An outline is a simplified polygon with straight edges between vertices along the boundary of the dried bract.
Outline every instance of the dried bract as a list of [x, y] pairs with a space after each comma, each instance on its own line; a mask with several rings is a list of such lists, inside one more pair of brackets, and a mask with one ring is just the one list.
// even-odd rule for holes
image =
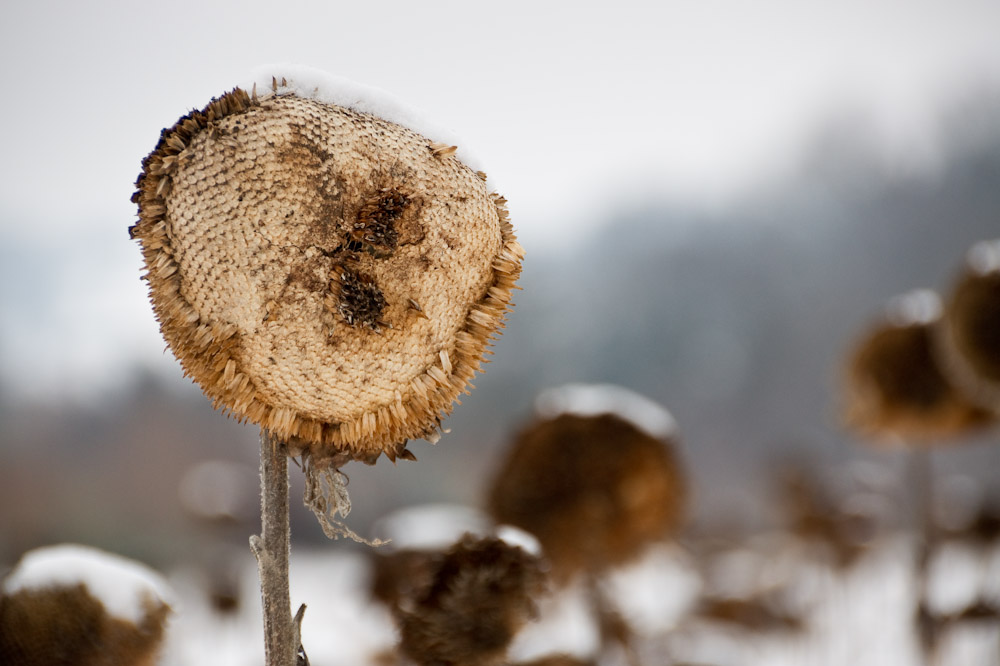
[[530, 425], [516, 437], [495, 479], [488, 502], [490, 512], [498, 522], [519, 527], [537, 536], [557, 578], [564, 579], [579, 571], [597, 571], [626, 562], [640, 554], [645, 546], [668, 537], [682, 521], [686, 486], [670, 442], [650, 435], [616, 415], [584, 416], [565, 414]]
[[480, 175], [425, 137], [381, 118], [283, 91], [275, 82], [275, 90], [262, 95], [235, 89], [165, 129], [137, 181], [138, 223], [130, 230], [142, 247], [152, 304], [165, 339], [185, 370], [220, 409], [266, 428], [294, 451], [371, 462], [382, 453], [404, 457], [407, 438], [435, 438], [441, 421], [470, 382], [492, 337], [502, 328], [523, 255], [507, 217], [504, 198], [488, 191]]

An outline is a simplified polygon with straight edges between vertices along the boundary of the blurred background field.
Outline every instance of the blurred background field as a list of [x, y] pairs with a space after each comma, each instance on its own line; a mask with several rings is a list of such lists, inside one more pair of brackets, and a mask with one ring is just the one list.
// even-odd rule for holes
[[[1000, 235], [1000, 11], [994, 3], [856, 2], [809, 6], [773, 0], [748, 7], [728, 2], [592, 5], [510, 3], [491, 9], [444, 3], [371, 9], [305, 3], [173, 4], [169, 12], [122, 3], [21, 3], [0, 8], [0, 52], [13, 67], [0, 117], [7, 129], [0, 170], [0, 571], [31, 547], [65, 541], [96, 545], [170, 571], [252, 571], [247, 536], [257, 530], [257, 430], [217, 415], [164, 349], [139, 278], [140, 254], [125, 230], [135, 217], [131, 186], [161, 127], [243, 80], [261, 61], [303, 62], [387, 89], [466, 138], [506, 197], [527, 257], [514, 312], [477, 389], [456, 408], [442, 442], [410, 446], [420, 461], [349, 466], [353, 530], [368, 536], [379, 518], [402, 507], [436, 501], [477, 507], [507, 441], [532, 414], [534, 396], [545, 388], [571, 381], [620, 383], [665, 405], [680, 424], [680, 453], [693, 490], [681, 544], [688, 554], [734, 549], [743, 554], [747, 582], [767, 577], [746, 562], [771, 549], [798, 558], [786, 539], [803, 499], [789, 500], [790, 478], [803, 479], [818, 501], [868, 521], [862, 542], [879, 545], [861, 578], [885, 581], [884, 602], [901, 615], [908, 606], [906, 539], [915, 513], [904, 453], [868, 447], [844, 430], [837, 417], [841, 364], [854, 338], [896, 294], [920, 287], [948, 290], [972, 242]], [[1000, 447], [996, 430], [933, 452], [939, 525], [958, 534], [1000, 513]], [[805, 557], [790, 568], [832, 617], [866, 605], [864, 584], [828, 577]], [[329, 544], [309, 512], [294, 503], [293, 551], [350, 559], [361, 551], [350, 543]], [[757, 639], [755, 663], [871, 663], [835, 653], [807, 662]], [[995, 548], [959, 570], [997, 581]], [[913, 649], [908, 617], [898, 618], [902, 638], [886, 652]], [[695, 631], [674, 652], [725, 661], [698, 651]], [[302, 477], [293, 469], [293, 497], [301, 493]]]

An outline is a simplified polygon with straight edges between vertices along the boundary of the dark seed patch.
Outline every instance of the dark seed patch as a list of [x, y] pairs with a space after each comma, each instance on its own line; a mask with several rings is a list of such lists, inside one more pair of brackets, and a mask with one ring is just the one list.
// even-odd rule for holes
[[352, 326], [364, 326], [377, 332], [386, 324], [381, 320], [386, 307], [384, 295], [373, 279], [345, 266], [339, 266], [334, 268], [330, 286], [330, 297], [327, 305], [336, 311], [346, 323]]
[[377, 253], [395, 250], [399, 242], [399, 234], [395, 224], [402, 216], [410, 202], [410, 198], [393, 188], [384, 188], [366, 202], [359, 211], [357, 220], [353, 224], [349, 232], [348, 248], [354, 251], [369, 250]]

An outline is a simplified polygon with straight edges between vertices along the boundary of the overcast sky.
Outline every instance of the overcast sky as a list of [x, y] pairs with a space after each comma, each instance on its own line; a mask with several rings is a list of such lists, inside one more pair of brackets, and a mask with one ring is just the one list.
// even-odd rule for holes
[[613, 202], [646, 195], [712, 205], [790, 169], [800, 144], [822, 120], [843, 112], [866, 114], [883, 131], [884, 148], [904, 161], [932, 160], [935, 152], [934, 118], [941, 105], [973, 88], [1000, 84], [1000, 1], [842, 0], [685, 0], [681, 2], [452, 2], [133, 2], [57, 2], [14, 0], [0, 7], [0, 52], [6, 65], [6, 98], [0, 109], [4, 130], [0, 159], [0, 305], [0, 369], [6, 375], [32, 369], [36, 391], [88, 382], [121, 360], [159, 356], [162, 346], [138, 278], [139, 252], [124, 231], [136, 216], [129, 200], [142, 157], [153, 148], [161, 128], [247, 78], [252, 67], [271, 62], [304, 63], [385, 89], [464, 138], [508, 199], [518, 233], [530, 250], [596, 220]]

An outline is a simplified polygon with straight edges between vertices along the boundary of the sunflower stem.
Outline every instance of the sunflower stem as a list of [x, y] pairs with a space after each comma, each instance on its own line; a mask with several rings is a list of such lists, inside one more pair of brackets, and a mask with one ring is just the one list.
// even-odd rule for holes
[[262, 534], [250, 536], [250, 546], [257, 560], [261, 589], [265, 643], [266, 666], [295, 666], [298, 652], [296, 624], [291, 613], [289, 586], [289, 563], [290, 543], [288, 457], [285, 443], [272, 437], [266, 429], [262, 428], [260, 465]]

